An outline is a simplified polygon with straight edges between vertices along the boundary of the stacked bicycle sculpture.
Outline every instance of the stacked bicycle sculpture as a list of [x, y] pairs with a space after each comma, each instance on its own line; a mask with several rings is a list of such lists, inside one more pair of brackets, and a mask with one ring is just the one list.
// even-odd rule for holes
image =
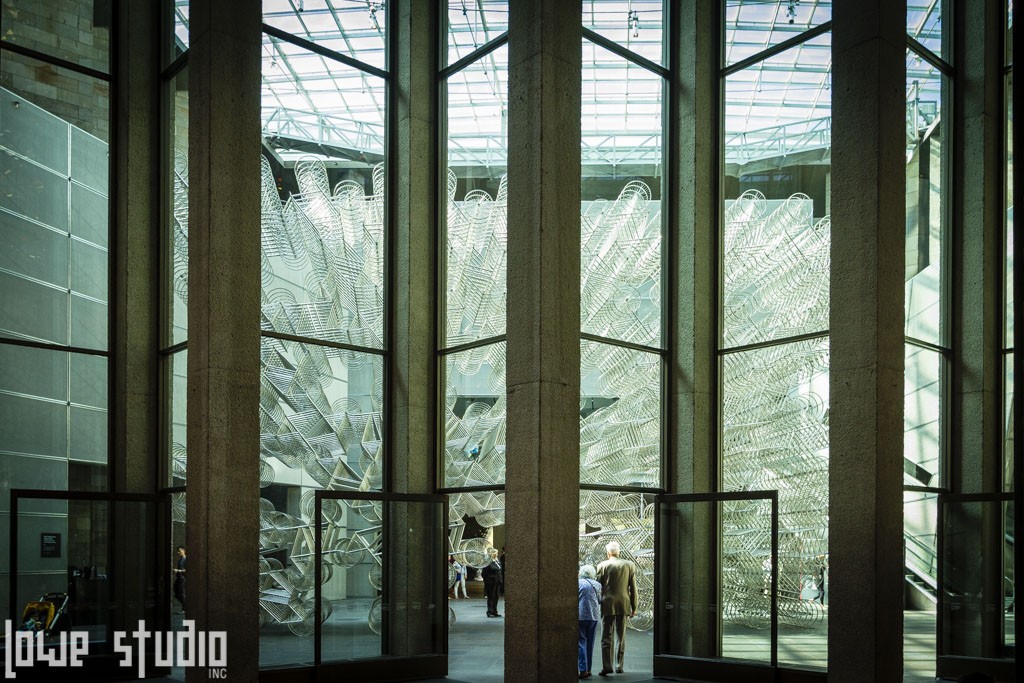
[[[350, 346], [383, 349], [384, 169], [373, 169], [369, 194], [361, 183], [345, 180], [331, 187], [322, 161], [299, 161], [294, 168], [298, 191], [283, 200], [266, 159], [262, 169], [262, 329], [285, 337], [262, 337], [260, 485], [269, 487], [282, 473], [299, 472], [306, 488], [297, 517], [261, 500], [261, 619], [307, 636], [313, 629], [313, 489], [370, 491], [381, 489], [382, 356], [350, 350]], [[582, 212], [581, 328], [585, 333], [650, 348], [651, 352], [591, 341], [581, 343], [581, 481], [619, 486], [657, 486], [661, 453], [660, 362], [661, 232], [658, 204], [642, 181], [627, 182], [615, 201], [586, 202]], [[815, 393], [828, 363], [827, 343], [812, 341], [725, 356], [723, 371], [723, 470], [728, 490], [779, 489], [781, 515], [779, 600], [784, 623], [812, 623], [821, 613], [800, 599], [799, 576], [826, 549], [827, 400]], [[726, 346], [741, 345], [801, 333], [828, 319], [828, 222], [811, 223], [810, 200], [797, 195], [771, 211], [763, 196], [748, 192], [730, 206], [726, 216], [724, 308]], [[477, 189], [456, 200], [457, 181], [450, 172], [448, 186], [446, 268], [446, 338], [449, 346], [499, 336], [505, 332], [506, 217], [507, 185], [503, 177], [494, 197]], [[505, 345], [497, 342], [446, 357], [445, 482], [448, 487], [498, 485], [505, 481]], [[653, 506], [640, 494], [582, 490], [580, 561], [603, 560], [603, 544], [614, 538], [639, 566], [641, 602], [633, 628], [648, 629], [653, 623]], [[757, 508], [729, 508], [724, 530], [723, 606], [725, 619], [757, 627], [767, 625], [768, 603], [764, 588], [764, 522]], [[379, 505], [326, 500], [323, 511], [323, 577], [370, 562], [369, 584], [379, 590], [382, 532]], [[464, 537], [465, 517], [486, 528], [504, 524], [504, 495], [498, 491], [450, 495], [450, 550], [464, 565], [486, 565], [486, 541]], [[187, 174], [182, 160], [175, 175], [175, 294], [187, 297]], [[183, 448], [175, 444], [176, 471], [184, 475]], [[379, 605], [369, 607], [368, 624], [379, 627]], [[310, 337], [327, 344], [302, 344], [286, 337]]]

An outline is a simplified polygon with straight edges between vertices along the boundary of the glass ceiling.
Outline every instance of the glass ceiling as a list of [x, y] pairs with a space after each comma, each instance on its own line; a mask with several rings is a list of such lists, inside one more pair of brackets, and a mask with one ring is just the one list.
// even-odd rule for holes
[[[320, 56], [265, 34], [263, 45], [263, 123], [267, 136], [291, 137], [340, 149], [383, 153], [385, 98], [384, 79]], [[791, 152], [827, 148], [830, 135], [831, 44], [829, 32], [727, 77], [725, 119], [727, 161], [740, 164]], [[583, 41], [583, 152], [587, 165], [642, 165], [657, 157], [651, 146], [661, 142], [661, 77]], [[386, 69], [385, 2], [368, 0], [263, 0], [264, 23], [380, 69]], [[498, 51], [488, 61], [487, 68], [468, 69], [453, 75], [450, 85], [459, 95], [448, 100], [452, 166], [495, 165], [507, 107], [507, 51]], [[831, 0], [725, 0], [724, 66], [737, 63], [833, 18]], [[581, 0], [584, 26], [656, 63], [663, 64], [663, 0]], [[508, 0], [448, 0], [448, 63], [454, 63], [508, 30]], [[913, 114], [908, 108], [908, 130], [930, 126], [939, 107], [941, 81], [932, 65], [908, 51], [907, 98], [916, 101]], [[922, 45], [948, 60], [942, 37], [941, 0], [908, 0], [907, 31]], [[187, 0], [176, 0], [175, 34], [181, 48], [187, 47]]]

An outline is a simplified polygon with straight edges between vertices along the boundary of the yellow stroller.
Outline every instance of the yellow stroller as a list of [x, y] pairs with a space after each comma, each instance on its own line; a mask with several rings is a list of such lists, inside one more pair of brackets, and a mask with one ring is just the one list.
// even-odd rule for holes
[[68, 593], [46, 593], [39, 600], [27, 603], [22, 611], [22, 623], [19, 630], [36, 633], [41, 631], [46, 635], [50, 635], [60, 626], [64, 626], [63, 622], [68, 618], [64, 613], [68, 603]]

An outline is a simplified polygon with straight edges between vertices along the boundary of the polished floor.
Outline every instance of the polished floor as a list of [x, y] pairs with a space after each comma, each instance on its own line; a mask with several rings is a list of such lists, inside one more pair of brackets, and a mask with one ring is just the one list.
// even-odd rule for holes
[[[504, 618], [486, 618], [485, 600], [481, 597], [449, 601], [455, 612], [455, 622], [449, 633], [449, 681], [465, 683], [499, 683], [503, 681], [504, 657]], [[934, 662], [935, 613], [908, 610], [904, 615], [904, 683], [934, 682]], [[783, 666], [817, 668], [825, 665], [827, 628], [823, 623], [811, 629], [779, 628], [779, 661]], [[370, 655], [379, 645], [379, 638], [366, 627], [365, 613], [354, 603], [335, 610], [330, 628], [336, 653], [353, 653], [361, 647]], [[294, 636], [284, 628], [261, 631], [261, 663], [305, 663], [312, 660], [312, 638]], [[652, 681], [653, 633], [626, 631], [626, 673], [607, 678], [614, 683], [633, 683]], [[768, 631], [731, 627], [724, 633], [723, 646], [728, 654], [738, 659], [763, 660], [767, 655]], [[594, 681], [600, 681], [596, 674], [600, 667], [600, 644], [595, 647]], [[184, 681], [183, 671], [177, 670], [161, 681]], [[1012, 621], [1008, 620], [1008, 639], [1012, 638]], [[575, 651], [566, 655], [575, 660]], [[503, 600], [498, 609], [504, 614]], [[176, 616], [176, 623], [179, 627], [181, 616]]]

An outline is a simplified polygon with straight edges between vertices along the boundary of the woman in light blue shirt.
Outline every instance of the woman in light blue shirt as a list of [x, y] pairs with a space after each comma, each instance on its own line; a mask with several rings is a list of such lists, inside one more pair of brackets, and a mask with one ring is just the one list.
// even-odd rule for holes
[[578, 579], [578, 607], [579, 629], [578, 652], [578, 675], [580, 679], [590, 678], [591, 674], [593, 649], [597, 624], [600, 619], [600, 597], [601, 585], [596, 579], [596, 569], [591, 565], [585, 565], [580, 568]]

